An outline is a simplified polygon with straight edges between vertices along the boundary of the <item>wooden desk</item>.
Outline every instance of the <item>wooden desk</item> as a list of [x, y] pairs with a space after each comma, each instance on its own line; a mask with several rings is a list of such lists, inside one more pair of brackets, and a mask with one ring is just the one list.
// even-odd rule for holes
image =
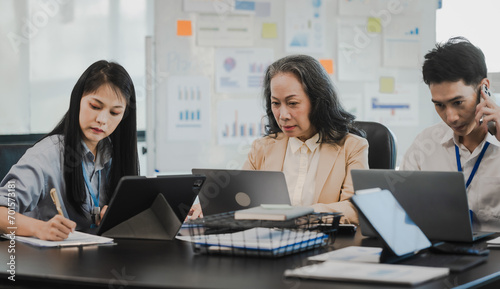
[[[317, 288], [344, 288], [349, 289], [372, 288], [387, 288], [387, 285], [380, 285], [289, 279], [283, 277], [283, 270], [305, 265], [307, 257], [324, 251], [312, 251], [275, 259], [266, 259], [194, 254], [190, 244], [182, 241], [155, 241], [118, 239], [116, 246], [95, 246], [91, 247], [52, 249], [41, 249], [16, 242], [16, 282], [9, 281], [6, 261], [9, 257], [7, 240], [0, 241], [0, 288], [10, 288], [14, 285], [18, 288], [195, 288]], [[447, 278], [424, 284], [416, 288], [421, 289], [440, 288], [469, 288], [500, 279], [500, 250], [492, 250], [488, 262], [460, 274], [452, 274]], [[359, 232], [354, 236], [339, 236], [333, 245], [328, 250], [340, 248], [351, 245], [379, 246], [378, 240], [363, 238]], [[403, 287], [391, 286], [391, 288], [409, 288]]]

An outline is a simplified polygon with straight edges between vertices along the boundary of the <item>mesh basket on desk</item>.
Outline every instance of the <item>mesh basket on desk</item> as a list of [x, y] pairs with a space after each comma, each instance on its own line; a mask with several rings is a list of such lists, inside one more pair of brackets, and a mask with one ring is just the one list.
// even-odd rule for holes
[[189, 221], [190, 240], [196, 253], [242, 255], [270, 257], [277, 257], [321, 247], [333, 243], [342, 213], [315, 213], [284, 221], [250, 220], [234, 220], [234, 211]]

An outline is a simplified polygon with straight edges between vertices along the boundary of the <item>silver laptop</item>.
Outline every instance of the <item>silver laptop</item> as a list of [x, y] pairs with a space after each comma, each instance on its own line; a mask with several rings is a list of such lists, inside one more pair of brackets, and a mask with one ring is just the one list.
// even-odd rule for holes
[[[372, 169], [368, 170], [351, 170], [354, 191], [373, 188], [379, 188], [389, 190], [414, 221], [422, 230], [429, 239], [436, 240], [462, 242], [472, 242], [483, 237], [493, 234], [493, 232], [473, 232], [472, 227], [463, 173], [459, 172], [417, 171], [404, 171]], [[375, 236], [375, 232], [366, 219], [360, 217], [360, 225], [363, 236]]]
[[191, 169], [193, 174], [206, 176], [206, 180], [199, 194], [199, 199], [202, 209], [204, 215], [210, 215], [254, 207], [264, 204], [290, 204], [290, 199], [285, 179], [283, 172], [275, 171], [232, 170], [214, 169], [195, 169]]

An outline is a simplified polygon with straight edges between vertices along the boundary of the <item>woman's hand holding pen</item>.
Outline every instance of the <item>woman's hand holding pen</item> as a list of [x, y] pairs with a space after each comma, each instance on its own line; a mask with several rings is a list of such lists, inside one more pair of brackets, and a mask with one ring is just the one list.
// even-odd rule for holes
[[53, 218], [46, 222], [41, 221], [42, 225], [36, 227], [35, 232], [36, 237], [42, 240], [61, 241], [69, 237], [69, 233], [74, 231], [76, 227], [76, 223], [64, 217], [63, 212], [61, 208], [61, 202], [55, 188], [50, 189], [50, 195], [53, 201], [55, 206], [58, 213]]
[[35, 235], [38, 238], [42, 240], [60, 241], [64, 240], [68, 237], [70, 232], [74, 232], [76, 227], [76, 223], [68, 219], [61, 215], [56, 215], [47, 222], [41, 221], [41, 225], [36, 226]]

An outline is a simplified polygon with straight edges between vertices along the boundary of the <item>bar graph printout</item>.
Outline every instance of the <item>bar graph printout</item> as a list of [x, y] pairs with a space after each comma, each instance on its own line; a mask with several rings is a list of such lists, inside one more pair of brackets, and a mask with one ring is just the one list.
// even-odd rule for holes
[[167, 136], [169, 140], [205, 140], [210, 138], [210, 78], [202, 76], [173, 76], [168, 79], [168, 88], [167, 115], [168, 119]]
[[252, 141], [262, 136], [264, 132], [264, 111], [260, 104], [260, 99], [242, 99], [240, 100], [227, 100], [219, 101], [217, 105], [217, 116], [218, 144], [222, 145], [239, 144], [243, 143], [251, 145]]
[[383, 53], [383, 65], [390, 67], [402, 67], [419, 68], [421, 56], [420, 55], [420, 46], [421, 32], [419, 26], [420, 20], [419, 18], [404, 16], [406, 17], [393, 17], [391, 24], [386, 26], [384, 31], [383, 44], [384, 48]]
[[380, 93], [379, 84], [375, 83], [365, 84], [364, 109], [364, 116], [363, 120], [379, 122], [391, 126], [414, 126], [418, 124], [419, 118], [418, 85], [409, 83], [396, 83], [393, 93]]

